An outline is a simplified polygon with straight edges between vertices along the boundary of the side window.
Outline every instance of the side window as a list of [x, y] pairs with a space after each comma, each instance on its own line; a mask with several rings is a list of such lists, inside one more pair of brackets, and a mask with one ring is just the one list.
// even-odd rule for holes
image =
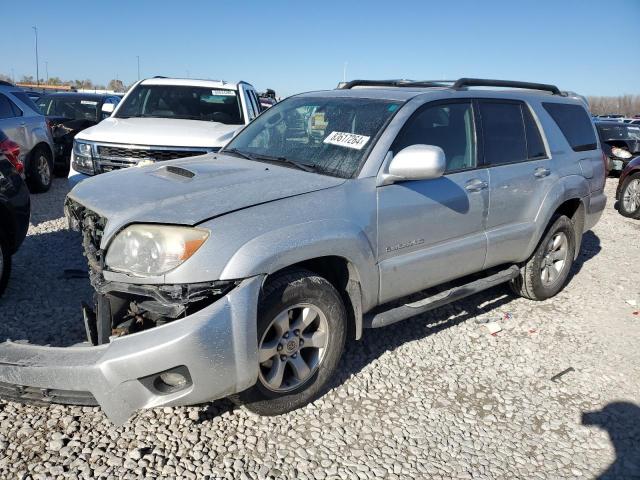
[[511, 163], [528, 160], [526, 137], [521, 106], [520, 103], [485, 101], [479, 101], [484, 145], [484, 155], [485, 163], [492, 165]]
[[4, 95], [0, 93], [0, 118], [12, 118], [16, 116], [13, 110], [10, 100]]
[[260, 104], [257, 98], [256, 92], [254, 90], [250, 90], [249, 92], [252, 103], [257, 114], [260, 114], [262, 110], [260, 106]]
[[472, 168], [476, 167], [476, 145], [475, 138], [474, 117], [471, 102], [440, 104], [422, 107], [409, 118], [396, 138], [391, 150], [396, 153], [408, 146], [416, 144], [422, 144], [439, 146], [445, 153], [447, 164], [446, 172], [450, 172]]
[[544, 102], [543, 106], [553, 119], [560, 129], [573, 150], [577, 152], [581, 151], [594, 150], [597, 148], [597, 141], [594, 133], [594, 129], [589, 116], [585, 109], [581, 105]]
[[522, 105], [522, 109], [524, 120], [526, 136], [528, 157], [530, 160], [547, 158], [546, 150], [538, 127], [529, 108], [525, 105]]

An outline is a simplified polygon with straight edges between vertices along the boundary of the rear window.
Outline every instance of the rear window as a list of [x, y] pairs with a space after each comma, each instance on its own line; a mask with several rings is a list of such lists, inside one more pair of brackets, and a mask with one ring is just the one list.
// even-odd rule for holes
[[588, 114], [584, 108], [578, 105], [554, 103], [543, 103], [543, 106], [553, 119], [560, 129], [573, 150], [577, 152], [582, 151], [593, 150], [597, 148], [597, 143], [592, 123]]
[[25, 92], [17, 91], [12, 91], [11, 94], [18, 98], [21, 102], [28, 106], [34, 113], [41, 114], [41, 112], [37, 105], [33, 102], [33, 101]]

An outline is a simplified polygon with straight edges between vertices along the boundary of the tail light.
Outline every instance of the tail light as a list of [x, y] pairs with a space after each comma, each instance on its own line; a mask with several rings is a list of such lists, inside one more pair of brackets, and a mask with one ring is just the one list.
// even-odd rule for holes
[[19, 145], [9, 139], [4, 139], [6, 140], [0, 142], [0, 151], [5, 154], [5, 155], [9, 161], [19, 173], [24, 173], [24, 166], [23, 162], [19, 158], [20, 153], [20, 149]]

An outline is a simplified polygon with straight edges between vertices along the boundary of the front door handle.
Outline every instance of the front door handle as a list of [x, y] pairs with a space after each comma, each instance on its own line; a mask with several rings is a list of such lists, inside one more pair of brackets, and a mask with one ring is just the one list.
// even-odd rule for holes
[[534, 169], [534, 176], [538, 178], [542, 178], [548, 176], [551, 172], [549, 168], [541, 167]]
[[479, 191], [488, 187], [488, 183], [479, 179], [475, 178], [468, 181], [465, 185], [465, 189], [470, 192], [475, 192]]

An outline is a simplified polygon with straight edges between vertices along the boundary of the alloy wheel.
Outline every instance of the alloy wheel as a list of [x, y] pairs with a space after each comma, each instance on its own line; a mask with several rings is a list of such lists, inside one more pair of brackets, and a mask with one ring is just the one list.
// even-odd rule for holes
[[640, 206], [640, 179], [637, 178], [630, 181], [624, 191], [622, 199], [624, 210], [630, 213], [634, 213]]
[[323, 312], [316, 306], [309, 304], [299, 304], [288, 308], [277, 314], [265, 331], [259, 344], [259, 378], [264, 387], [276, 393], [284, 393], [294, 390], [309, 380], [317, 371], [323, 359], [328, 341], [328, 322]]
[[548, 286], [554, 284], [560, 276], [567, 261], [567, 257], [569, 249], [568, 238], [564, 232], [557, 232], [546, 245], [544, 255], [541, 262], [540, 273], [541, 279], [543, 284]]
[[37, 163], [37, 169], [38, 175], [43, 186], [44, 185], [49, 185], [51, 176], [50, 168], [48, 160], [45, 155], [39, 155]]

